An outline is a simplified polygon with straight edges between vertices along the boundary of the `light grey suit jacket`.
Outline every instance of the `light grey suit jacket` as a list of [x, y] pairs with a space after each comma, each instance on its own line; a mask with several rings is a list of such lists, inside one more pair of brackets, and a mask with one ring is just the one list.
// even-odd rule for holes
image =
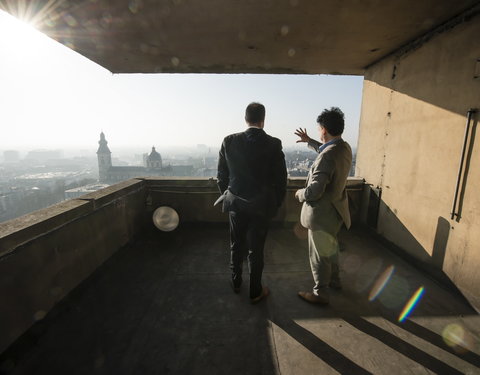
[[299, 199], [303, 204], [301, 214], [301, 224], [305, 227], [312, 230], [322, 230], [332, 234], [336, 235], [343, 222], [348, 229], [351, 223], [346, 190], [346, 181], [351, 167], [352, 159], [352, 152], [349, 144], [341, 139], [329, 145], [318, 155], [309, 172], [306, 182], [306, 187], [299, 192]]

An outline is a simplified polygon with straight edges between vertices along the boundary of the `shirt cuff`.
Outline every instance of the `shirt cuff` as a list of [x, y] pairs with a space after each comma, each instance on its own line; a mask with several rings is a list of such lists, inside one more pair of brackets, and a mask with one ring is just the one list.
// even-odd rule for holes
[[305, 203], [305, 188], [298, 190], [298, 198], [299, 202], [303, 203], [304, 201]]
[[314, 151], [318, 153], [319, 149], [320, 148], [322, 144], [316, 140], [310, 139], [307, 143], [308, 147]]

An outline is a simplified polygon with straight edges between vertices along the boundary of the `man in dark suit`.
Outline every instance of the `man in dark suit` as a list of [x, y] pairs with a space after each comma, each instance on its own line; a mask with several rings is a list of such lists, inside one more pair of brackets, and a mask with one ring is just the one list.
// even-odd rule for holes
[[218, 172], [217, 176], [219, 189], [224, 196], [223, 205], [223, 210], [229, 212], [230, 230], [230, 248], [231, 252], [230, 267], [232, 271], [231, 282], [235, 293], [239, 293], [242, 282], [242, 268], [244, 255], [248, 249], [248, 261], [250, 273], [250, 298], [252, 303], [256, 303], [269, 294], [269, 289], [262, 286], [261, 280], [264, 264], [264, 246], [270, 220], [274, 217], [285, 196], [286, 191], [287, 175], [285, 161], [281, 141], [266, 134], [264, 130], [265, 108], [261, 103], [251, 103], [246, 107], [245, 120], [248, 126], [246, 131], [230, 135], [224, 138], [219, 155]]

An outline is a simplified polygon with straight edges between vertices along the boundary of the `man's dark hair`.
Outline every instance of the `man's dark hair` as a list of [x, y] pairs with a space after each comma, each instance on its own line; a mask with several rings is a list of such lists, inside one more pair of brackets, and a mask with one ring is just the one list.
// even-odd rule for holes
[[337, 107], [332, 107], [329, 109], [325, 109], [317, 118], [317, 123], [324, 127], [328, 132], [331, 136], [337, 136], [342, 134], [344, 130], [344, 113]]
[[245, 114], [245, 121], [250, 124], [254, 124], [259, 123], [264, 121], [265, 117], [265, 107], [261, 104], [256, 102], [252, 102], [247, 106]]

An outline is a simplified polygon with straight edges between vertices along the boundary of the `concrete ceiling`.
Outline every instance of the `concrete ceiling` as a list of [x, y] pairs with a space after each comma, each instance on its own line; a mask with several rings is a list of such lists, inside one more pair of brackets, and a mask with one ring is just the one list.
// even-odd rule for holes
[[0, 0], [0, 7], [18, 18], [33, 23], [36, 28], [114, 73], [151, 73], [166, 72], [189, 73], [294, 73], [317, 74], [363, 74], [365, 67], [478, 3], [477, 0], [175, 0]]

